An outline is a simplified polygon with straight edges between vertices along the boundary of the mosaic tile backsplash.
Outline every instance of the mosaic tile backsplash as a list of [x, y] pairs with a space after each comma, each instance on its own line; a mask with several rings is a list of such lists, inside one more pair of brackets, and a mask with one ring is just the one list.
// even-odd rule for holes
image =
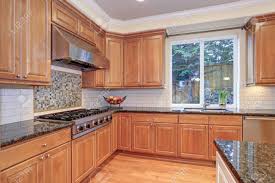
[[70, 108], [75, 107], [80, 107], [82, 104], [82, 93], [81, 84], [82, 78], [81, 80], [81, 75], [70, 73], [59, 71], [52, 70], [52, 85], [50, 86], [43, 86], [35, 87], [34, 90], [34, 112], [41, 112], [55, 110]]

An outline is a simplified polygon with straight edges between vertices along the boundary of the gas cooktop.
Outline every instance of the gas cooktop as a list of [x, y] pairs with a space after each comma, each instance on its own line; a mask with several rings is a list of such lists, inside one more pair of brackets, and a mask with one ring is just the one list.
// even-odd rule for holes
[[68, 111], [56, 113], [45, 115], [39, 116], [39, 119], [54, 120], [68, 121], [72, 121], [83, 118], [99, 114], [110, 111], [110, 109], [109, 108], [105, 108], [103, 109], [80, 109]]

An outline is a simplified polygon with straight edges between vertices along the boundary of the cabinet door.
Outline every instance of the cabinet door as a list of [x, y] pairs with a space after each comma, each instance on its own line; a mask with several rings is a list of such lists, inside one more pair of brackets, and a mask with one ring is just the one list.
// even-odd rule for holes
[[0, 182], [3, 183], [19, 183], [17, 182], [24, 183], [45, 183], [44, 168], [44, 155], [42, 155], [37, 157], [36, 157], [26, 161], [18, 165], [12, 167], [0, 173], [1, 180]]
[[136, 152], [149, 153], [153, 153], [153, 140], [154, 136], [153, 127], [153, 123], [143, 122], [133, 122], [132, 125], [132, 151]]
[[129, 87], [141, 86], [142, 82], [142, 38], [131, 38], [133, 39], [129, 39], [125, 40], [124, 45], [124, 86]]
[[80, 182], [96, 168], [96, 159], [95, 161], [96, 155], [95, 157], [96, 151], [96, 137], [95, 132], [94, 132], [87, 135], [81, 137], [75, 140], [73, 140], [72, 145], [72, 168], [73, 166], [72, 173], [72, 182], [76, 183]]
[[78, 30], [78, 17], [74, 14], [67, 8], [61, 3], [56, 0], [53, 0], [52, 9], [52, 21], [60, 26], [61, 26], [69, 31], [73, 32], [73, 33], [77, 34]]
[[180, 126], [179, 124], [178, 137], [179, 142], [178, 144], [179, 152], [179, 156], [183, 158], [200, 159], [208, 159], [208, 125], [187, 124], [181, 124]]
[[46, 183], [71, 183], [71, 143], [67, 143], [50, 151], [46, 153], [45, 158], [46, 156], [46, 172], [45, 170], [46, 176], [45, 174]]
[[97, 129], [96, 135], [96, 139], [97, 145], [96, 152], [97, 150], [96, 157], [97, 165], [100, 165], [102, 163], [110, 156], [111, 152], [111, 132], [110, 125], [109, 125], [105, 127], [98, 130]]
[[111, 125], [111, 151], [114, 152], [118, 149], [118, 127], [119, 115], [113, 115], [113, 117]]
[[131, 115], [123, 114], [121, 114], [120, 119], [118, 122], [118, 149], [120, 150], [124, 150], [131, 151]]
[[105, 35], [103, 33], [99, 32], [95, 32], [94, 36], [96, 47], [101, 51], [104, 56], [105, 54]]
[[242, 139], [242, 127], [240, 126], [220, 126], [210, 125], [209, 128], [210, 128], [209, 135], [209, 157], [211, 160], [215, 160], [216, 156], [216, 149], [214, 144], [214, 140], [216, 139], [229, 140], [236, 140], [241, 141]]
[[164, 124], [166, 123], [160, 124], [159, 123], [154, 125], [155, 127], [155, 153], [157, 154], [169, 156], [177, 156], [177, 124]]
[[162, 86], [163, 84], [163, 80], [164, 74], [163, 69], [164, 71], [164, 63], [163, 59], [164, 51], [164, 37], [161, 35], [155, 35], [157, 36], [152, 36], [144, 37], [143, 40], [142, 47], [143, 47], [142, 51], [143, 59], [142, 57], [143, 63], [142, 62], [143, 70], [143, 85], [146, 86], [152, 86], [150, 87], [158, 86]]
[[80, 36], [90, 42], [94, 42], [94, 32], [93, 27], [89, 24], [91, 23], [89, 23], [85, 21], [85, 22], [80, 20], [79, 23], [79, 27], [77, 28], [79, 28], [78, 32], [79, 36]]
[[123, 84], [123, 39], [110, 37], [107, 37], [106, 40], [106, 57], [109, 59], [110, 63], [110, 67], [105, 72], [105, 86], [110, 87], [121, 87]]
[[50, 0], [26, 0], [22, 5], [23, 15], [28, 14], [28, 12], [32, 12], [31, 13], [22, 30], [23, 35], [22, 40], [22, 72], [23, 80], [27, 81], [40, 82], [44, 82], [46, 83], [50, 81], [51, 61], [51, 23], [50, 25], [51, 15]]
[[275, 65], [275, 48], [274, 50], [275, 44], [275, 21], [271, 21], [269, 22], [262, 23], [259, 25], [257, 25], [256, 32], [256, 83], [259, 84], [275, 84], [275, 71], [272, 65]]
[[20, 75], [20, 61], [19, 38], [20, 32], [21, 27], [17, 25], [21, 17], [19, 13], [20, 11], [19, 7], [20, 9], [19, 3], [14, 0], [1, 0], [0, 3], [0, 21], [2, 25], [0, 29], [0, 53], [1, 57], [0, 62], [0, 80], [3, 79], [9, 79], [13, 80], [15, 79], [19, 79]]

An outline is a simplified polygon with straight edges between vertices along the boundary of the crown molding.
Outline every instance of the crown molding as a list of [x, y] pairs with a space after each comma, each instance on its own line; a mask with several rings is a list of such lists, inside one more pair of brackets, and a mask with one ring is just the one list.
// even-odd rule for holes
[[196, 9], [153, 16], [128, 20], [124, 21], [112, 18], [93, 0], [68, 0], [70, 3], [90, 18], [96, 23], [107, 31], [124, 34], [149, 30], [156, 29], [164, 29], [172, 27], [202, 23], [245, 17], [258, 15], [268, 13], [275, 12], [275, 0], [247, 0], [219, 5]]

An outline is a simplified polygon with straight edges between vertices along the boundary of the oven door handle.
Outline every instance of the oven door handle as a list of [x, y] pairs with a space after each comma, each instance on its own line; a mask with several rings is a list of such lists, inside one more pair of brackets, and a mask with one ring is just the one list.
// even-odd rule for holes
[[253, 117], [249, 116], [244, 116], [244, 120], [260, 120], [271, 121], [275, 121], [275, 117], [265, 117], [257, 116]]

